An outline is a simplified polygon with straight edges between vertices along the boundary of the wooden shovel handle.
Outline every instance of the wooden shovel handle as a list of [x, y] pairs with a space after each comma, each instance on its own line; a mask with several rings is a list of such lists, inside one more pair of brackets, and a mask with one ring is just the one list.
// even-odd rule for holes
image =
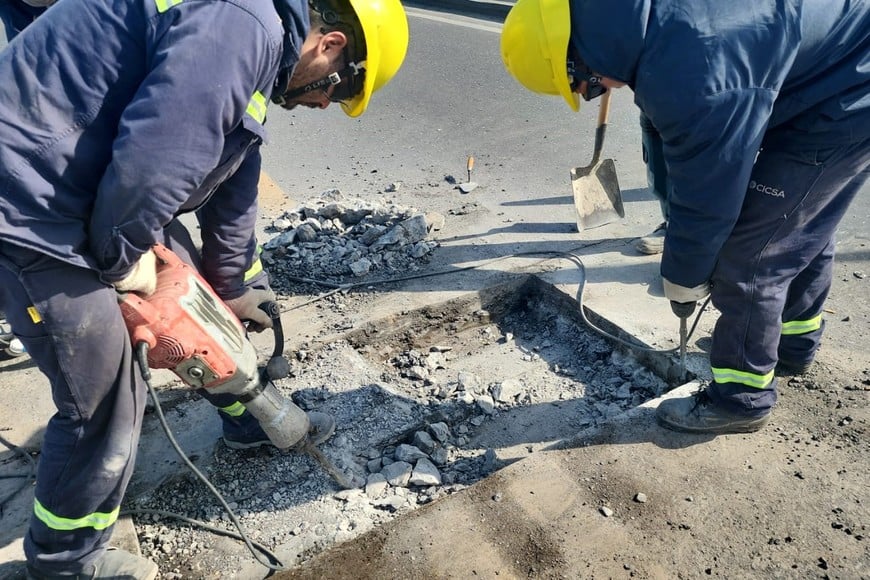
[[598, 163], [603, 146], [610, 106], [611, 90], [609, 89], [601, 96], [598, 120], [598, 125], [596, 130], [592, 166]]
[[609, 89], [600, 97], [600, 103], [598, 121], [598, 126], [606, 125], [608, 120], [610, 105], [611, 94], [611, 90]]

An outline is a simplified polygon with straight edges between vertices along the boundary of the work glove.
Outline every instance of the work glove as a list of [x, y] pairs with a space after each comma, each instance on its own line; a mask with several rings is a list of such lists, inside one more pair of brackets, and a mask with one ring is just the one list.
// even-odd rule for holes
[[692, 315], [695, 309], [696, 302], [703, 300], [709, 296], [711, 287], [709, 281], [703, 283], [691, 288], [678, 285], [673, 283], [666, 279], [663, 279], [665, 296], [669, 299], [672, 310], [677, 317], [682, 318], [687, 318]]
[[268, 328], [272, 328], [272, 321], [270, 315], [265, 311], [260, 309], [259, 305], [267, 302], [274, 301], [276, 297], [274, 293], [271, 289], [249, 288], [241, 295], [232, 299], [224, 300], [225, 303], [240, 320], [248, 323], [247, 329], [253, 332], [261, 332]]
[[126, 277], [113, 284], [117, 292], [135, 292], [147, 296], [154, 293], [157, 284], [156, 261], [156, 256], [152, 250], [149, 250], [140, 257]]

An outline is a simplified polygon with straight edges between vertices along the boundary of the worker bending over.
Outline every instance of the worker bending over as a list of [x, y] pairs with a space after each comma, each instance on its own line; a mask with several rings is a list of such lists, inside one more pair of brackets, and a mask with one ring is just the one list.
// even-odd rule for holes
[[823, 305], [831, 286], [835, 229], [858, 191], [867, 180], [870, 169], [870, 5], [867, 0], [612, 0], [518, 0], [504, 23], [501, 46], [505, 67], [522, 85], [535, 92], [561, 96], [577, 111], [581, 94], [587, 101], [610, 89], [628, 85], [634, 92], [635, 103], [659, 136], [667, 175], [667, 228], [661, 265], [665, 294], [680, 317], [712, 293], [712, 301], [721, 314], [715, 327], [710, 358], [713, 381], [693, 396], [662, 401], [656, 412], [660, 424], [677, 430], [706, 433], [752, 432], [764, 426], [777, 399], [776, 376], [804, 373], [814, 360], [824, 330]]
[[[271, 324], [258, 305], [273, 296], [259, 261], [255, 236], [256, 200], [268, 103], [324, 109], [336, 101], [350, 117], [362, 115], [374, 93], [395, 75], [405, 56], [408, 40], [407, 19], [398, 0], [282, 0], [251, 2], [247, 0], [61, 0], [15, 37], [0, 55], [0, 267], [0, 305], [37, 366], [49, 379], [57, 412], [47, 425], [38, 468], [33, 516], [24, 546], [30, 578], [153, 578], [158, 571], [152, 562], [120, 550], [106, 549], [133, 466], [145, 403], [145, 390], [118, 305], [116, 291], [149, 293], [155, 286], [154, 244], [160, 242], [183, 255], [191, 240], [175, 217], [194, 211], [201, 227], [202, 255], [188, 256], [234, 313], [256, 331]], [[209, 399], [222, 410], [225, 440], [239, 447], [262, 443], [268, 439], [241, 403], [225, 395]], [[320, 413], [308, 436], [315, 442], [332, 433], [333, 419]]]

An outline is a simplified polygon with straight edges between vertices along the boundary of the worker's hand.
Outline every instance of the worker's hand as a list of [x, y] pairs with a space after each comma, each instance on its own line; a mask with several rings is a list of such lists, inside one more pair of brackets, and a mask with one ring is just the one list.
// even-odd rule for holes
[[238, 297], [224, 301], [236, 316], [243, 322], [248, 322], [248, 330], [255, 332], [261, 332], [268, 328], [272, 328], [272, 320], [268, 313], [260, 309], [259, 305], [263, 303], [275, 300], [275, 294], [270, 289], [248, 288], [245, 293]]
[[135, 264], [129, 274], [123, 279], [113, 284], [117, 292], [135, 292], [147, 296], [154, 293], [156, 289], [157, 280], [156, 267], [156, 256], [152, 250], [149, 250], [143, 254]]
[[705, 282], [694, 287], [686, 287], [675, 284], [666, 279], [663, 279], [664, 291], [666, 298], [672, 302], [683, 303], [695, 302], [703, 300], [710, 295], [711, 287], [709, 281]]
[[670, 305], [673, 313], [679, 318], [684, 319], [688, 318], [694, 313], [697, 302], [706, 298], [710, 293], [710, 283], [706, 282], [691, 288], [678, 285], [673, 283], [666, 279], [663, 279], [664, 289], [666, 297], [670, 300]]

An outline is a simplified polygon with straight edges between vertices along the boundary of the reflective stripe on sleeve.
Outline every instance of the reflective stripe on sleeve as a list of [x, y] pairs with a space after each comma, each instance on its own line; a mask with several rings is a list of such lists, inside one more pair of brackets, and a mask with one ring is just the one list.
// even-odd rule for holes
[[43, 522], [50, 529], [62, 531], [69, 531], [84, 528], [93, 528], [96, 530], [102, 530], [107, 528], [115, 523], [119, 515], [120, 507], [114, 509], [113, 511], [105, 513], [96, 512], [76, 519], [60, 517], [52, 513], [47, 509], [36, 499], [34, 499], [34, 513], [37, 519]]
[[263, 271], [263, 266], [261, 261], [258, 257], [244, 275], [244, 282], [247, 282], [252, 279]]
[[239, 402], [236, 402], [231, 405], [226, 407], [219, 408], [220, 411], [230, 416], [235, 417], [241, 416], [245, 411], [246, 409], [243, 404]]
[[252, 96], [246, 109], [246, 113], [249, 115], [260, 124], [262, 125], [265, 119], [267, 105], [265, 97], [257, 90]]
[[733, 369], [721, 368], [711, 368], [715, 382], [720, 383], [738, 383], [753, 388], [762, 389], [768, 386], [774, 375], [773, 369], [767, 373], [762, 375]]
[[166, 11], [172, 7], [182, 3], [183, 0], [155, 0], [156, 8], [157, 6], [158, 13], [162, 13]]
[[821, 325], [822, 317], [820, 313], [819, 315], [807, 320], [797, 320], [783, 323], [781, 333], [783, 335], [797, 335], [812, 332], [820, 329]]

